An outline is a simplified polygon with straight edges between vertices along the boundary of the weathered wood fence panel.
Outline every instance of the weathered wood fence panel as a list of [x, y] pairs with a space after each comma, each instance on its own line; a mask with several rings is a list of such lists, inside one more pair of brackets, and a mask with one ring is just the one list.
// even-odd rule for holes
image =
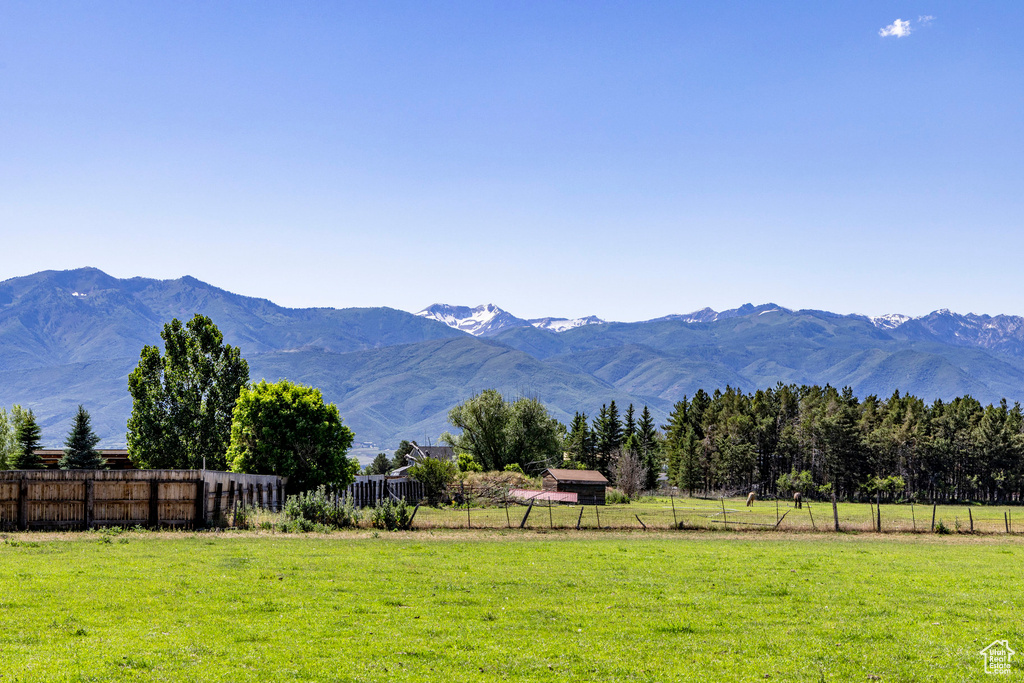
[[248, 475], [198, 470], [46, 470], [19, 471], [0, 471], [0, 528], [35, 529], [87, 528], [95, 526], [203, 526], [231, 512], [231, 506], [223, 499], [217, 501], [215, 492], [248, 505], [262, 505], [280, 509], [285, 481], [280, 477], [265, 475]]
[[395, 501], [403, 499], [410, 504], [418, 503], [424, 496], [422, 483], [407, 477], [393, 478], [383, 475], [359, 475], [353, 483], [339, 495], [343, 498], [352, 500], [355, 507], [367, 507], [379, 505], [386, 497]]

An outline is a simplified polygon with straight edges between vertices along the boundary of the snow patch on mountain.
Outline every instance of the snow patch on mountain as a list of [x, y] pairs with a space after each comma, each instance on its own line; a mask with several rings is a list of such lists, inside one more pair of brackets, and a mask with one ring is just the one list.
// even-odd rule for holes
[[504, 329], [515, 327], [529, 326], [530, 322], [518, 318], [491, 303], [474, 307], [462, 306], [454, 306], [446, 304], [434, 304], [416, 313], [416, 315], [440, 321], [453, 328], [466, 332], [475, 336], [491, 336]]
[[870, 317], [868, 318], [876, 328], [885, 329], [894, 329], [914, 319], [912, 317], [901, 314], [886, 314], [886, 315]]
[[434, 304], [415, 314], [442, 322], [450, 327], [461, 330], [475, 336], [491, 336], [507, 328], [532, 326], [541, 329], [559, 333], [587, 325], [606, 323], [595, 316], [572, 318], [549, 317], [526, 320], [517, 317], [492, 304], [473, 307], [442, 304]]
[[529, 323], [535, 327], [559, 333], [587, 325], [598, 324], [603, 324], [607, 322], [595, 316], [587, 316], [585, 317], [572, 319], [547, 317], [548, 318], [530, 319]]

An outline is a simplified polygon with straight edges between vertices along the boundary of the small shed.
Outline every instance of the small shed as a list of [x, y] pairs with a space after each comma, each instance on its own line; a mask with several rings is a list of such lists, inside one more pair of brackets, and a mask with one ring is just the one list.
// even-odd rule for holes
[[588, 470], [556, 469], [551, 468], [544, 471], [543, 475], [543, 487], [544, 491], [569, 492], [577, 494], [578, 503], [582, 505], [605, 505], [605, 489], [609, 482], [600, 472]]

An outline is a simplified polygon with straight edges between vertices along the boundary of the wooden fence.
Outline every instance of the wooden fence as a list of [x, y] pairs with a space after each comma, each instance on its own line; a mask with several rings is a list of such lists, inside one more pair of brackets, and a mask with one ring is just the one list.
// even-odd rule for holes
[[219, 522], [228, 516], [237, 503], [279, 510], [283, 505], [285, 479], [270, 475], [252, 475], [200, 470], [0, 470], [0, 529], [77, 529], [104, 526], [171, 526], [200, 527]]
[[356, 507], [376, 506], [388, 497], [395, 501], [403, 499], [412, 504], [419, 502], [424, 497], [423, 486], [419, 481], [406, 477], [395, 478], [384, 475], [359, 475], [352, 484], [339, 494], [346, 499], [351, 499]]

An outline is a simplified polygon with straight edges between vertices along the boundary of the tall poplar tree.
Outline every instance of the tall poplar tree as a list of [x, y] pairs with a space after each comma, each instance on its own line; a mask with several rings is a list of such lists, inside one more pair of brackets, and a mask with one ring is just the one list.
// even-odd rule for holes
[[226, 469], [226, 455], [231, 437], [232, 413], [242, 388], [249, 383], [249, 369], [238, 348], [224, 343], [222, 334], [210, 318], [196, 314], [186, 325], [175, 319], [165, 325], [161, 334], [165, 347], [164, 355], [154, 346], [143, 347], [139, 364], [129, 377], [128, 383], [133, 405], [127, 433], [129, 457], [138, 468], [201, 468]]

